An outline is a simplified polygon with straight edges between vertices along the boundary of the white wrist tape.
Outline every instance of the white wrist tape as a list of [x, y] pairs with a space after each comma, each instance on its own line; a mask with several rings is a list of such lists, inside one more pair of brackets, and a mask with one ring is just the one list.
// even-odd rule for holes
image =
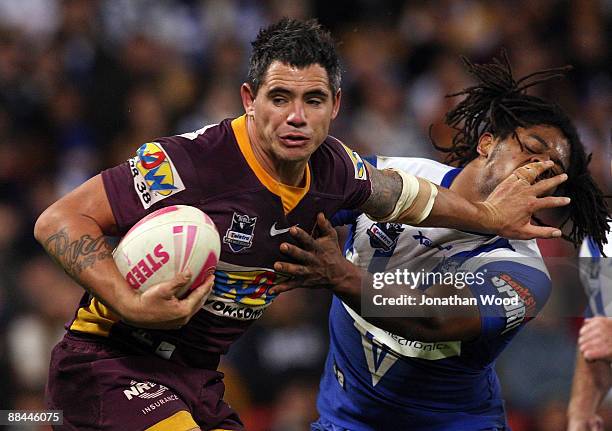
[[429, 215], [433, 207], [438, 192], [437, 187], [428, 180], [412, 175], [400, 170], [391, 168], [395, 172], [402, 178], [402, 191], [391, 214], [382, 219], [375, 219], [376, 221], [385, 222], [392, 221], [407, 224], [419, 224]]

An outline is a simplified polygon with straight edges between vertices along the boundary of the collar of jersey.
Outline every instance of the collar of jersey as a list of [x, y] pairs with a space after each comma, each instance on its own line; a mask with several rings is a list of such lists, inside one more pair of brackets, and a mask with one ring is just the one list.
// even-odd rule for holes
[[304, 187], [296, 187], [283, 184], [272, 177], [261, 165], [258, 161], [255, 156], [248, 136], [246, 122], [246, 114], [233, 120], [231, 124], [237, 142], [240, 150], [247, 163], [258, 179], [270, 192], [280, 197], [283, 205], [284, 213], [287, 214], [294, 209], [310, 189], [311, 179], [310, 164], [307, 165], [305, 173], [306, 180]]

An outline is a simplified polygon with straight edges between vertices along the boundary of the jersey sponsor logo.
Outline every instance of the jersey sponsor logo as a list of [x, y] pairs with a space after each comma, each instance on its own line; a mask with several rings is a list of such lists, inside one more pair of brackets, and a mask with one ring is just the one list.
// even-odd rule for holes
[[127, 389], [123, 391], [125, 397], [129, 400], [131, 400], [136, 397], [143, 399], [154, 399], [162, 395], [168, 388], [160, 384], [155, 383], [146, 381], [144, 382], [137, 382], [133, 380], [130, 383], [131, 386]]
[[237, 320], [257, 320], [262, 316], [265, 309], [269, 304], [262, 305], [257, 307], [234, 302], [211, 294], [202, 308], [215, 315], [229, 318]]
[[213, 289], [213, 294], [224, 300], [251, 306], [258, 306], [267, 305], [272, 302], [276, 295], [271, 295], [267, 292], [272, 287], [289, 279], [289, 277], [269, 269], [225, 270], [218, 267], [215, 273], [215, 281]]
[[[452, 345], [456, 342], [425, 342], [410, 340], [392, 333], [385, 331], [397, 344], [401, 346], [410, 348], [424, 353], [437, 351], [442, 352], [446, 351], [448, 352], [452, 352], [456, 349]], [[453, 355], [445, 355], [444, 357], [455, 356]]]
[[177, 395], [176, 394], [172, 394], [167, 396], [166, 396], [150, 404], [141, 410], [142, 414], [146, 415], [152, 412], [163, 405], [163, 404], [175, 401], [180, 401]]
[[134, 183], [134, 187], [145, 210], [154, 204], [168, 197], [185, 189], [184, 185], [175, 167], [170, 158], [161, 145], [154, 142], [143, 144], [137, 151], [137, 155], [128, 161]]
[[367, 180], [367, 170], [364, 162], [357, 152], [354, 151], [345, 145], [341, 144], [347, 153], [351, 160], [354, 166], [354, 178], [360, 180]]
[[400, 233], [406, 229], [401, 224], [393, 223], [374, 223], [367, 231], [367, 233], [370, 238], [370, 246], [373, 248], [388, 252], [393, 250], [397, 243]]
[[430, 239], [423, 235], [421, 231], [418, 231], [418, 235], [413, 235], [414, 239], [419, 241], [419, 244], [429, 248], [435, 248], [439, 250], [439, 251], [450, 250], [452, 249], [452, 245], [450, 245], [443, 247], [437, 244], [436, 244]]
[[366, 333], [372, 334], [370, 341], [391, 351], [395, 355], [406, 357], [417, 358], [425, 360], [439, 360], [456, 356], [460, 356], [462, 345], [461, 341], [450, 341], [428, 342], [410, 340], [377, 327], [369, 323], [347, 306], [343, 304], [345, 308], [353, 320], [356, 328], [364, 337]]
[[535, 316], [536, 301], [529, 290], [516, 281], [509, 275], [504, 273], [491, 278], [492, 283], [500, 294], [504, 294], [507, 299], [519, 298], [521, 301], [510, 301], [503, 306], [506, 320], [506, 325], [502, 334], [507, 332], [519, 326], [525, 320], [526, 316]]
[[254, 230], [257, 219], [257, 216], [251, 216], [244, 214], [238, 214], [234, 211], [231, 224], [223, 238], [223, 242], [227, 244], [233, 252], [237, 253], [252, 246], [254, 235]]

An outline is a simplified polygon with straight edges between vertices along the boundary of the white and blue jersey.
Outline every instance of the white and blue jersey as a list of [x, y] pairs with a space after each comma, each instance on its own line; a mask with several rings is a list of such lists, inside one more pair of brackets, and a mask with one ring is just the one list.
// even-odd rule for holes
[[[472, 296], [489, 295], [502, 298], [519, 297], [518, 306], [478, 304], [481, 317], [481, 332], [478, 338], [470, 341], [421, 342], [390, 333], [367, 322], [335, 296], [330, 313], [330, 346], [317, 404], [321, 419], [313, 425], [313, 430], [339, 430], [364, 431], [393, 430], [428, 431], [445, 430], [507, 430], [499, 383], [494, 367], [496, 358], [524, 324], [543, 307], [550, 293], [551, 281], [535, 241], [518, 241], [443, 228], [426, 228], [388, 223], [376, 223], [362, 214], [354, 214], [355, 218], [345, 250], [346, 257], [358, 266], [371, 272], [392, 271], [399, 267], [417, 271], [444, 262], [456, 269], [487, 274], [482, 284], [470, 286]], [[460, 170], [427, 159], [379, 157], [371, 161], [379, 168], [397, 168], [428, 179], [438, 185], [448, 188]], [[340, 213], [336, 219], [346, 222], [350, 213]]]
[[608, 232], [608, 242], [604, 247], [604, 252], [607, 257], [603, 257], [595, 242], [590, 237], [584, 240], [579, 253], [580, 259], [580, 277], [588, 299], [587, 309], [585, 313], [587, 317], [600, 316], [605, 316], [612, 317], [612, 232]]

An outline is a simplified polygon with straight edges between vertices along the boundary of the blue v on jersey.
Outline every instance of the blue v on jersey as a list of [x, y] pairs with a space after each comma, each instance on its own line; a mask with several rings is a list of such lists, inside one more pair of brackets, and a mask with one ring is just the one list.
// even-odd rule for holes
[[[330, 346], [317, 404], [321, 417], [312, 430], [393, 431], [506, 430], [505, 412], [498, 379], [494, 368], [496, 358], [527, 321], [543, 307], [550, 293], [551, 281], [535, 241], [517, 241], [442, 228], [426, 228], [385, 223], [376, 223], [362, 214], [353, 214], [354, 219], [345, 251], [347, 259], [370, 272], [393, 271], [398, 268], [417, 271], [430, 263], [449, 262], [461, 270], [485, 273], [484, 283], [470, 285], [472, 296], [486, 295], [502, 298], [519, 297], [518, 305], [485, 305], [478, 301], [481, 318], [481, 335], [472, 341], [451, 340], [432, 343], [406, 339], [398, 334], [392, 334], [367, 322], [335, 296], [330, 313]], [[380, 168], [397, 168], [425, 178], [444, 187], [449, 187], [460, 170], [427, 159], [378, 157], [372, 161]], [[350, 214], [339, 213], [335, 221], [345, 218]]]

